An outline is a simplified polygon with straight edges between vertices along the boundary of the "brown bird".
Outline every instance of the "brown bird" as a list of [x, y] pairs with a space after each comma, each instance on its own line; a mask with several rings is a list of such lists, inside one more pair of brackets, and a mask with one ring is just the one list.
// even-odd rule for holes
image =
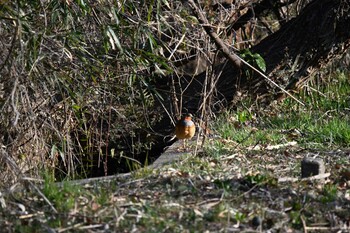
[[194, 122], [192, 120], [192, 113], [191, 115], [190, 113], [185, 115], [177, 122], [175, 130], [176, 136], [178, 139], [183, 140], [184, 145], [184, 149], [186, 149], [186, 141], [194, 136], [196, 129]]

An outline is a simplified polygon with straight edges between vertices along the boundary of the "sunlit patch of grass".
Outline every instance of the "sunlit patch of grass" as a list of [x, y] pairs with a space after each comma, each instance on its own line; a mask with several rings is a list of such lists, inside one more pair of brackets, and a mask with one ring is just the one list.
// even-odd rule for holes
[[[328, 77], [328, 80], [315, 87], [308, 86], [299, 94], [298, 98], [307, 105], [301, 106], [290, 99], [286, 99], [272, 111], [261, 112], [257, 121], [253, 116], [253, 114], [246, 110], [239, 110], [240, 108], [235, 112], [227, 112], [221, 115], [214, 126], [214, 128], [221, 138], [234, 141], [242, 146], [246, 146], [258, 144], [265, 144], [269, 145], [283, 143], [293, 140], [297, 141], [302, 145], [310, 144], [319, 147], [348, 147], [350, 143], [350, 83], [347, 73], [334, 73], [335, 77]], [[297, 135], [288, 131], [297, 131]]]
[[226, 118], [225, 120], [225, 116], [224, 116], [216, 122], [215, 128], [222, 138], [227, 139], [233, 140], [239, 142], [240, 142], [249, 136], [250, 132], [247, 128], [243, 128], [236, 124], [235, 122], [229, 121]]
[[297, 115], [285, 115], [282, 117], [274, 117], [268, 120], [268, 125], [265, 125], [272, 130], [286, 130], [297, 129], [301, 134], [298, 140], [301, 143], [305, 143], [312, 142], [324, 144], [326, 146], [335, 145], [346, 146], [350, 146], [350, 117], [342, 115], [334, 116], [327, 118], [317, 117], [321, 114], [318, 112], [313, 113], [315, 114], [305, 112]]
[[283, 119], [287, 122], [292, 122], [292, 125], [285, 125], [290, 128], [295, 127], [305, 132], [305, 136], [302, 141], [303, 143], [311, 142], [322, 143], [325, 147], [334, 146], [350, 146], [350, 118], [349, 114], [350, 98], [350, 81], [348, 78], [349, 73], [341, 72], [336, 72], [329, 76], [320, 84], [313, 87], [307, 87], [301, 92], [299, 96], [306, 105], [304, 108], [296, 108], [290, 107], [291, 105], [290, 100], [286, 100], [286, 105], [281, 107], [293, 110], [289, 110]]
[[305, 129], [307, 125], [309, 125], [312, 120], [312, 116], [306, 112], [283, 112], [282, 108], [279, 113], [275, 115], [271, 116], [267, 116], [263, 118], [263, 122], [262, 127], [266, 127], [268, 129], [274, 129], [279, 130], [277, 129], [283, 130], [294, 129], [296, 128], [301, 130], [301, 131]]
[[318, 110], [324, 112], [331, 111], [335, 111], [339, 112], [345, 109], [345, 108], [349, 108], [350, 100], [350, 91], [349, 89], [350, 85], [349, 72], [342, 72], [338, 71], [331, 74], [324, 79], [322, 83], [313, 87], [313, 88], [317, 90], [310, 92], [307, 87], [301, 94], [301, 96], [308, 105], [313, 109]]
[[231, 141], [233, 143], [239, 144], [243, 146], [249, 146], [254, 145], [258, 143], [264, 144], [279, 143], [283, 141], [283, 135], [279, 134], [276, 130], [272, 129], [259, 129], [253, 126], [253, 121], [254, 121], [252, 116], [245, 116], [248, 114], [245, 110], [242, 118], [242, 112], [235, 113], [227, 112], [220, 116], [213, 127], [214, 127], [215, 131], [219, 134], [222, 139], [227, 140], [223, 143], [222, 141], [218, 143], [215, 139], [214, 142], [218, 151], [222, 151], [224, 148], [228, 148], [227, 142]]
[[350, 123], [346, 121], [350, 119], [344, 119], [334, 118], [336, 119], [331, 119], [326, 121], [321, 124], [310, 125], [310, 129], [309, 127], [310, 132], [308, 138], [310, 140], [316, 142], [321, 143], [325, 146], [339, 145], [342, 146], [349, 146], [350, 144]]
[[252, 138], [251, 142], [248, 141], [249, 144], [257, 143], [262, 144], [267, 144], [267, 145], [271, 144], [275, 144], [282, 143], [286, 141], [285, 135], [284, 135], [277, 131], [272, 129], [269, 129], [265, 130], [259, 130], [255, 132], [253, 137]]
[[327, 203], [335, 201], [337, 197], [337, 186], [332, 184], [328, 184], [323, 187], [323, 194], [320, 198], [320, 201], [323, 203]]

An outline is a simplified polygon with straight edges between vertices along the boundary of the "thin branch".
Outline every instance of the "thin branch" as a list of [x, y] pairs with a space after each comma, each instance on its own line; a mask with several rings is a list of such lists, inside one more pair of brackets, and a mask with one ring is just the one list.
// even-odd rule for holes
[[283, 92], [289, 96], [301, 105], [304, 106], [305, 106], [305, 104], [292, 95], [282, 87], [278, 85], [278, 84], [268, 77], [263, 73], [259, 70], [254, 67], [247, 62], [241, 58], [239, 56], [239, 58], [242, 62], [243, 63], [249, 67], [271, 83], [278, 88]]
[[57, 214], [58, 212], [51, 202], [48, 199], [40, 190], [37, 186], [33, 184], [30, 180], [26, 179], [25, 181], [31, 185], [38, 193], [43, 199], [51, 208], [53, 211], [53, 212]]
[[226, 58], [230, 60], [234, 65], [236, 68], [240, 69], [242, 64], [241, 63], [241, 59], [235, 54], [230, 52], [228, 48], [220, 38], [216, 32], [214, 32], [212, 27], [206, 18], [194, 2], [193, 0], [188, 0], [189, 6], [190, 6], [198, 20], [202, 25], [203, 28], [214, 41], [217, 46], [222, 50]]

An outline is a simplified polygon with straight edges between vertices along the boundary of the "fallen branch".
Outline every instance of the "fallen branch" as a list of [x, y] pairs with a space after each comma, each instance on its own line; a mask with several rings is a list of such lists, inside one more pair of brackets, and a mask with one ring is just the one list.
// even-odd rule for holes
[[305, 181], [311, 181], [324, 179], [330, 176], [330, 173], [323, 173], [325, 174], [321, 174], [305, 178], [299, 178], [287, 177], [283, 177], [278, 179], [278, 183], [290, 182]]
[[288, 142], [283, 144], [273, 145], [269, 145], [265, 147], [264, 147], [260, 145], [250, 146], [246, 148], [249, 150], [274, 150], [279, 149], [285, 147], [293, 146], [297, 145], [297, 142], [295, 141], [290, 141], [292, 142]]

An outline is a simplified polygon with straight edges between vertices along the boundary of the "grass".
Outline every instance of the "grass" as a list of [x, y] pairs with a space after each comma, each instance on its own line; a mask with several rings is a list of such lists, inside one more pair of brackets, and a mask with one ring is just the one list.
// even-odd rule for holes
[[[329, 83], [308, 95], [306, 91], [298, 96], [307, 106], [301, 107], [286, 99], [281, 106], [273, 106], [274, 110], [252, 110], [245, 107], [233, 112], [224, 112], [212, 126], [216, 136], [207, 141], [203, 151], [196, 156], [190, 156], [180, 162], [168, 165], [156, 170], [146, 168], [134, 171], [130, 176], [121, 176], [108, 181], [91, 182], [86, 185], [76, 185], [66, 182], [59, 186], [54, 181], [52, 176], [44, 174], [44, 182], [40, 188], [47, 201], [35, 190], [14, 193], [14, 199], [6, 198], [0, 210], [0, 223], [4, 231], [14, 229], [15, 232], [38, 232], [45, 231], [68, 232], [156, 232], [257, 232], [274, 231], [285, 232], [306, 231], [312, 227], [316, 232], [323, 229], [343, 231], [350, 218], [349, 211], [350, 203], [348, 182], [341, 177], [342, 171], [350, 166], [348, 155], [350, 126], [348, 105], [350, 85], [345, 75], [339, 74], [338, 82]], [[325, 183], [298, 180], [281, 182], [280, 177], [300, 178], [300, 160], [307, 155], [316, 156], [324, 159], [327, 172], [332, 173]], [[268, 148], [275, 145], [287, 145], [272, 149]], [[296, 141], [297, 145], [292, 146], [286, 143]]]
[[52, 175], [48, 174], [44, 174], [44, 179], [43, 194], [52, 202], [53, 206], [57, 207], [57, 211], [64, 211], [62, 212], [68, 211], [74, 208], [76, 198], [79, 197], [81, 191], [79, 187], [73, 186], [68, 182], [63, 182], [63, 183], [62, 187], [57, 186], [54, 182], [54, 178]]
[[313, 88], [311, 94], [307, 88], [299, 94], [298, 98], [305, 103], [304, 107], [297, 105], [288, 98], [281, 104], [265, 111], [258, 109], [247, 111], [245, 106], [235, 112], [228, 112], [220, 116], [214, 127], [223, 139], [232, 140], [243, 146], [259, 144], [273, 144], [284, 143], [292, 140], [296, 140], [303, 145], [317, 145], [324, 148], [335, 147], [350, 147], [350, 82], [345, 73], [336, 73], [337, 79], [328, 78], [323, 86], [319, 86], [317, 91]]

